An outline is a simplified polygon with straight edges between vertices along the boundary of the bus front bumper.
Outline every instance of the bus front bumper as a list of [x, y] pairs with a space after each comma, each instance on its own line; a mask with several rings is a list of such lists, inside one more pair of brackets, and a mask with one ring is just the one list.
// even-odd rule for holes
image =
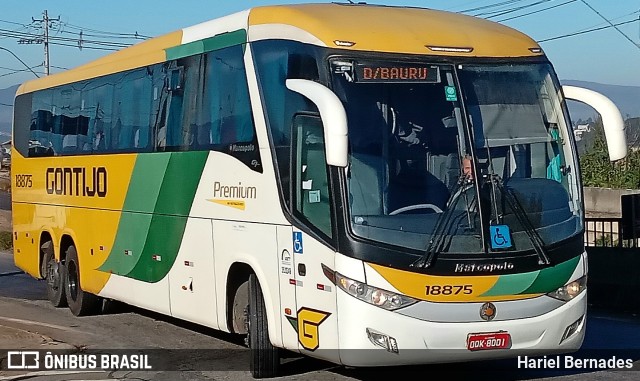
[[[538, 316], [513, 320], [460, 323], [429, 322], [391, 312], [357, 300], [340, 291], [338, 295], [340, 359], [342, 364], [350, 366], [384, 366], [457, 362], [530, 356], [572, 352], [579, 349], [584, 338], [586, 318], [586, 292], [582, 292], [579, 296], [556, 309]], [[509, 337], [509, 343], [500, 349], [477, 348], [469, 349], [469, 337], [489, 337], [497, 333], [500, 338]]]

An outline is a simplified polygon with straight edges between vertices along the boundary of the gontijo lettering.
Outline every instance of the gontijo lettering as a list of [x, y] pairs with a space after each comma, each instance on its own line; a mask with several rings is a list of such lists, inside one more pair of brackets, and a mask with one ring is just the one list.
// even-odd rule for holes
[[77, 167], [51, 167], [46, 169], [45, 181], [47, 193], [52, 194], [72, 196], [96, 197], [106, 197], [107, 193], [107, 171], [105, 167], [95, 167], [91, 168]]

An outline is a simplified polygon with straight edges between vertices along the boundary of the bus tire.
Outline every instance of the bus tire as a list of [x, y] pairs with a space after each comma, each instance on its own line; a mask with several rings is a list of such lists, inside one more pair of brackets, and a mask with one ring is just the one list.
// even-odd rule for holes
[[277, 375], [280, 362], [277, 348], [271, 344], [269, 337], [267, 317], [262, 290], [255, 274], [251, 274], [249, 278], [249, 297], [248, 322], [248, 340], [250, 351], [250, 370], [254, 378], [261, 378], [274, 377]]
[[65, 263], [67, 279], [66, 284], [66, 297], [69, 308], [74, 316], [82, 316], [98, 313], [102, 304], [101, 298], [97, 296], [82, 290], [80, 282], [80, 270], [76, 248], [72, 244], [67, 250]]
[[54, 253], [53, 245], [52, 241], [48, 241], [40, 247], [43, 253], [42, 267], [41, 272], [47, 286], [47, 295], [48, 299], [54, 307], [63, 307], [67, 306], [66, 291], [66, 267], [60, 262], [56, 261]]

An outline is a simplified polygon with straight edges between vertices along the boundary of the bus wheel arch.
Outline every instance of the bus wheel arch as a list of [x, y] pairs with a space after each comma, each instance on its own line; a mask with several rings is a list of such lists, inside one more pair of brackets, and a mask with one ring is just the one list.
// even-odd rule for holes
[[226, 315], [226, 322], [227, 328], [230, 332], [240, 334], [247, 334], [247, 328], [244, 323], [247, 317], [246, 307], [249, 303], [248, 284], [250, 275], [254, 273], [253, 269], [245, 263], [236, 262], [232, 264], [228, 272], [226, 287], [226, 298], [227, 302]]
[[40, 263], [41, 278], [45, 280], [47, 292], [47, 298], [54, 307], [67, 307], [66, 292], [66, 268], [63, 262], [55, 259], [55, 251], [51, 235], [47, 231], [41, 233], [39, 249]]
[[40, 233], [39, 248], [39, 255], [40, 275], [40, 279], [46, 279], [47, 274], [46, 273], [46, 263], [45, 256], [52, 253], [55, 258], [55, 252], [54, 250], [53, 239], [48, 231], [44, 231]]
[[70, 246], [75, 246], [73, 238], [70, 235], [66, 234], [61, 237], [60, 242], [59, 249], [60, 257], [59, 259], [61, 263], [65, 263], [66, 259], [67, 251]]
[[265, 297], [257, 275], [250, 266], [244, 263], [234, 263], [229, 270], [227, 280], [227, 326], [232, 333], [246, 334], [246, 343], [250, 350], [250, 369], [254, 378], [272, 377], [277, 375], [280, 362], [278, 350], [270, 341]]

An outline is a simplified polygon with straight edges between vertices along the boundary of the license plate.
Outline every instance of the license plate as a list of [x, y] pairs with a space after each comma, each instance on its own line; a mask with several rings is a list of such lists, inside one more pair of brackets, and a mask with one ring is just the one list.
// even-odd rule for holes
[[509, 349], [511, 346], [511, 338], [509, 333], [502, 331], [503, 332], [483, 333], [473, 333], [468, 335], [467, 340], [467, 350], [473, 351], [499, 349]]

